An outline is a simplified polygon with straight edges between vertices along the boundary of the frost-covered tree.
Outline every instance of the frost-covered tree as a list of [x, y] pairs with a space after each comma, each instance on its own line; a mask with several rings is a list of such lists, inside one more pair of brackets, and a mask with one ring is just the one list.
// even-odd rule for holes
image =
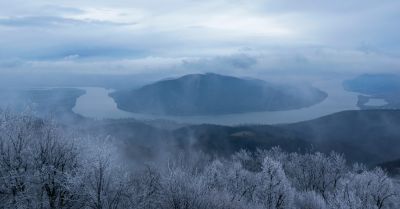
[[153, 209], [160, 208], [162, 191], [161, 179], [161, 175], [155, 166], [146, 165], [143, 170], [133, 175], [131, 181], [129, 190], [131, 199], [129, 202], [133, 204], [138, 209]]
[[[93, 161], [89, 161], [86, 155], [82, 155], [90, 150], [81, 144], [82, 138], [77, 139], [72, 137], [64, 131], [53, 122], [39, 119], [24, 113], [18, 114], [7, 112], [2, 112], [0, 120], [0, 197], [0, 208], [80, 208], [87, 207], [91, 204], [89, 192], [92, 185], [90, 180], [95, 179], [103, 183], [101, 189], [109, 188], [113, 191], [117, 188], [114, 185], [116, 181], [106, 178], [117, 178], [117, 175], [107, 173], [108, 166], [106, 161], [99, 161], [100, 164]], [[113, 183], [112, 189], [109, 187], [109, 183]], [[111, 192], [107, 192], [107, 197], [111, 196]]]
[[321, 195], [313, 191], [309, 191], [305, 192], [299, 192], [295, 194], [294, 207], [294, 208], [301, 209], [328, 209], [327, 203], [326, 202], [322, 197]]
[[104, 141], [97, 140], [92, 138], [92, 142], [88, 142], [90, 147], [86, 147], [86, 155], [83, 161], [85, 166], [84, 173], [84, 185], [86, 201], [86, 207], [94, 209], [111, 209], [126, 208], [129, 197], [129, 189], [130, 183], [127, 174], [126, 169], [122, 168], [120, 164], [120, 160], [116, 156], [116, 152], [113, 145]]
[[10, 208], [15, 207], [24, 208], [28, 207], [32, 204], [34, 186], [31, 183], [34, 172], [32, 162], [34, 160], [32, 147], [35, 133], [35, 128], [39, 122], [32, 117], [20, 115], [14, 115], [7, 111], [1, 112], [0, 119], [0, 208]]
[[208, 208], [221, 209], [243, 209], [248, 208], [263, 209], [396, 209], [400, 207], [399, 191], [400, 187], [399, 181], [389, 176], [380, 168], [370, 169], [360, 164], [348, 165], [343, 156], [336, 153], [327, 154], [317, 153], [287, 153], [278, 148], [254, 152], [241, 151], [230, 157], [211, 157], [203, 153], [178, 149], [165, 155], [166, 160], [146, 162], [133, 168], [127, 165], [116, 142], [109, 138], [87, 136], [83, 137], [66, 131], [54, 122], [38, 119], [29, 114], [21, 113], [0, 112], [0, 208], [24, 208], [43, 209], [54, 208], [117, 209], [204, 209]]
[[1, 193], [6, 200], [1, 203], [6, 207], [29, 208], [57, 208], [72, 207], [78, 197], [77, 193], [73, 192], [79, 171], [78, 154], [76, 147], [72, 142], [67, 140], [57, 127], [56, 125], [50, 122], [39, 120], [29, 115], [22, 114], [18, 115], [12, 114], [8, 112], [3, 112], [0, 127], [0, 172], [2, 184]]
[[32, 155], [33, 161], [36, 183], [42, 191], [43, 196], [40, 197], [40, 205], [44, 199], [46, 203], [51, 208], [62, 208], [71, 206], [75, 200], [79, 199], [78, 194], [74, 193], [74, 187], [80, 187], [79, 175], [80, 169], [77, 146], [69, 140], [57, 129], [55, 125], [50, 124], [48, 125], [44, 125], [40, 130], [40, 135], [36, 139], [32, 149], [36, 152]]
[[327, 197], [328, 193], [333, 191], [337, 188], [339, 180], [345, 177], [348, 171], [345, 159], [340, 155], [336, 153], [332, 153], [327, 156], [321, 153], [309, 154], [305, 154], [303, 155], [295, 153], [290, 154], [287, 162], [285, 162], [285, 169], [286, 173], [291, 180], [293, 184], [298, 190], [303, 191], [314, 191], [320, 193], [325, 200]]
[[399, 202], [398, 195], [396, 188], [400, 185], [395, 185], [392, 179], [380, 168], [375, 169], [370, 171], [365, 171], [361, 173], [354, 173], [349, 176], [349, 178], [342, 180], [340, 188], [332, 194], [332, 198], [329, 202], [333, 207], [342, 208], [356, 208], [375, 209], [392, 208]]
[[293, 203], [294, 190], [291, 185], [285, 174], [281, 164], [279, 162], [275, 161], [268, 157], [266, 157], [263, 162], [262, 167], [262, 171], [258, 173], [257, 178], [257, 185], [255, 193], [255, 201], [263, 205], [267, 209], [278, 209], [291, 208]]

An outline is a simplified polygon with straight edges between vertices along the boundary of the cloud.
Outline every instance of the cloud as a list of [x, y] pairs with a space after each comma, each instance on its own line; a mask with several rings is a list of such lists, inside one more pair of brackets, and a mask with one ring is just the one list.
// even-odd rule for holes
[[184, 60], [182, 66], [183, 68], [205, 72], [213, 72], [230, 71], [240, 69], [244, 70], [248, 69], [257, 64], [258, 61], [257, 58], [243, 53], [239, 53], [241, 54], [237, 54], [225, 56], [219, 56], [211, 58], [204, 58], [196, 60]]
[[367, 10], [375, 9], [381, 7], [389, 5], [394, 6], [398, 6], [398, 2], [391, 0], [383, 0], [379, 1], [371, 0], [349, 0], [327, 1], [301, 0], [297, 0], [295, 3], [291, 0], [255, 0], [252, 4], [256, 3], [259, 9], [266, 12], [273, 13], [318, 13], [324, 15], [338, 14], [355, 13], [361, 12]]
[[59, 5], [45, 5], [41, 7], [41, 13], [47, 14], [50, 15], [58, 14], [58, 15], [62, 14], [61, 15], [73, 14], [76, 15], [85, 13], [85, 11], [81, 9], [75, 7], [71, 7]]
[[0, 26], [17, 27], [58, 27], [71, 26], [86, 25], [109, 26], [116, 26], [133, 25], [136, 23], [123, 23], [107, 21], [92, 20], [90, 19], [80, 20], [76, 19], [59, 17], [53, 16], [31, 16], [27, 17], [16, 17], [0, 18]]
[[53, 70], [120, 73], [155, 72], [208, 72], [213, 71], [243, 74], [247, 73], [258, 75], [262, 73], [292, 72], [355, 72], [399, 69], [398, 60], [400, 53], [400, 29], [396, 20], [400, 19], [400, 2], [387, 0], [377, 1], [372, 0], [326, 1], [299, 0], [294, 3], [290, 0], [208, 0], [200, 1], [172, 0], [167, 3], [160, 0], [139, 1], [135, 0], [96, 1], [82, 0], [59, 0], [56, 5], [44, 0], [30, 1], [16, 0], [0, 2], [0, 63], [0, 71], [15, 69], [22, 70]]
[[400, 66], [400, 61], [395, 57], [390, 57], [370, 52], [366, 53], [362, 51], [347, 51], [337, 50], [330, 48], [314, 47], [300, 49], [294, 48], [277, 48], [263, 51], [255, 50], [239, 51], [231, 55], [202, 58], [189, 57], [177, 58], [155, 57], [146, 57], [131, 59], [127, 58], [123, 59], [84, 59], [77, 55], [67, 56], [59, 60], [26, 61], [22, 60], [15, 60], [14, 62], [0, 61], [0, 72], [39, 73], [60, 73], [67, 72], [77, 74], [77, 73], [110, 74], [127, 74], [145, 76], [154, 80], [161, 79], [167, 77], [173, 77], [191, 73], [205, 73], [209, 72], [239, 76], [266, 79], [273, 77], [293, 77], [293, 79], [298, 79], [304, 76], [322, 76], [326, 77], [342, 75], [352, 76], [365, 73], [380, 73], [384, 72], [393, 73], [397, 73]]

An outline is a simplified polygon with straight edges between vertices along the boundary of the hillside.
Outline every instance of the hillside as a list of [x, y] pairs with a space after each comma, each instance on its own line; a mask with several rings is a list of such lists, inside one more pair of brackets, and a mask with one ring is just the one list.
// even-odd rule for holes
[[379, 166], [386, 170], [390, 173], [395, 175], [399, 175], [400, 173], [400, 159], [396, 159], [398, 160], [394, 160], [392, 161], [386, 162], [379, 164]]
[[361, 162], [371, 165], [400, 158], [400, 132], [397, 127], [400, 127], [400, 111], [368, 110], [363, 111], [347, 111], [334, 114], [314, 120], [285, 125], [273, 126], [249, 126], [231, 127], [211, 125], [206, 125], [192, 126], [179, 129], [175, 131], [176, 138], [181, 141], [185, 141], [188, 137], [197, 139], [193, 145], [207, 152], [221, 153], [223, 154], [232, 153], [241, 149], [255, 150], [257, 148], [269, 148], [273, 146], [279, 146], [283, 149], [289, 151], [307, 151], [312, 150], [328, 153], [333, 150], [344, 154], [349, 161], [354, 162]]
[[333, 151], [343, 153], [349, 162], [360, 162], [370, 165], [374, 165], [399, 159], [400, 141], [400, 111], [392, 110], [364, 110], [360, 111], [348, 111], [337, 113], [313, 120], [290, 124], [272, 126], [268, 125], [259, 125], [239, 126], [235, 127], [214, 125], [195, 125], [180, 127], [174, 130], [156, 127], [147, 122], [132, 120], [91, 121], [85, 125], [77, 124], [90, 133], [109, 135], [121, 140], [125, 143], [124, 147], [129, 155], [140, 155], [144, 153], [151, 155], [158, 153], [160, 146], [167, 147], [180, 147], [189, 150], [200, 150], [207, 153], [227, 156], [243, 149], [254, 151], [258, 149], [267, 149], [277, 146], [288, 152], [299, 152], [318, 151], [326, 153]]
[[317, 119], [299, 123], [286, 125], [281, 127], [293, 132], [300, 137], [304, 138], [315, 146], [316, 149], [326, 152], [332, 150], [336, 150], [345, 154], [347, 158], [355, 161], [373, 164], [396, 159], [400, 157], [399, 148], [400, 150], [400, 132], [398, 128], [400, 125], [400, 111], [392, 110], [366, 110], [362, 111], [346, 111], [330, 115]]
[[365, 74], [357, 77], [353, 79], [347, 80], [342, 84], [347, 91], [351, 91], [363, 94], [365, 95], [359, 96], [358, 106], [362, 109], [376, 109], [376, 107], [367, 105], [370, 99], [382, 99], [388, 103], [378, 107], [378, 108], [393, 109], [400, 109], [400, 75], [392, 74]]
[[176, 79], [164, 80], [133, 90], [122, 90], [110, 94], [114, 99], [120, 109], [127, 111], [138, 113], [160, 114], [171, 115], [212, 115], [238, 113], [261, 111], [270, 111], [296, 109], [313, 105], [322, 101], [327, 97], [326, 93], [309, 86], [296, 86], [272, 84], [264, 81], [256, 80], [242, 79], [234, 77], [208, 73], [209, 74], [193, 74], [184, 76]]
[[14, 90], [0, 89], [0, 109], [8, 109], [14, 111], [21, 112], [25, 111], [29, 109], [34, 112], [37, 116], [46, 117], [54, 117], [65, 122], [68, 121], [70, 122], [74, 120], [82, 120], [83, 118], [79, 115], [75, 114], [72, 109], [75, 105], [77, 98], [86, 93], [84, 90], [73, 88], [53, 88], [43, 89], [37, 88], [39, 89], [20, 89]]

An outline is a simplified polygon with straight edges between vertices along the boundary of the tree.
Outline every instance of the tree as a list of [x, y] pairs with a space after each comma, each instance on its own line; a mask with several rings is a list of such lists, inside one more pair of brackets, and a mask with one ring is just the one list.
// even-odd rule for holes
[[72, 192], [77, 175], [79, 170], [77, 146], [72, 141], [65, 138], [56, 125], [49, 121], [40, 120], [24, 113], [19, 114], [12, 114], [8, 112], [3, 112], [1, 117], [0, 134], [0, 167], [1, 191], [4, 207], [28, 208], [57, 208], [72, 207], [79, 193]]
[[394, 182], [387, 175], [383, 170], [379, 168], [375, 168], [374, 170], [361, 172], [363, 173], [353, 175], [347, 183], [345, 188], [350, 188], [356, 197], [360, 199], [363, 208], [375, 208], [380, 209], [385, 208], [389, 208], [388, 206], [391, 201], [396, 199], [398, 195], [395, 189]]
[[270, 158], [266, 157], [263, 162], [262, 170], [257, 176], [258, 182], [255, 193], [255, 201], [261, 204], [268, 209], [278, 209], [291, 208], [293, 203], [294, 191], [291, 185], [284, 172], [280, 163], [275, 161]]
[[10, 208], [14, 207], [25, 208], [29, 207], [32, 203], [32, 194], [33, 186], [31, 183], [31, 177], [33, 176], [32, 161], [33, 160], [31, 146], [34, 140], [35, 127], [39, 121], [35, 120], [33, 117], [22, 115], [14, 115], [7, 111], [2, 111], [0, 117], [0, 201], [0, 208]]
[[320, 153], [286, 153], [278, 148], [267, 150], [259, 150], [255, 153], [241, 151], [229, 158], [212, 158], [204, 153], [175, 150], [177, 154], [170, 155], [167, 161], [154, 161], [150, 166], [147, 162], [141, 167], [129, 168], [115, 143], [111, 138], [93, 137], [82, 137], [77, 134], [72, 135], [52, 121], [38, 119], [28, 114], [12, 114], [8, 112], [0, 112], [0, 208], [35, 208], [46, 209], [50, 208], [119, 209], [131, 208], [140, 209], [204, 209], [208, 208], [221, 209], [242, 209], [246, 208], [265, 209], [390, 209], [399, 208], [399, 182], [388, 176], [381, 168], [369, 169], [362, 165], [356, 164], [348, 166], [343, 156], [335, 153], [328, 155]]
[[338, 185], [339, 180], [345, 177], [348, 172], [345, 159], [340, 155], [333, 152], [328, 156], [321, 153], [309, 154], [302, 155], [295, 153], [291, 153], [289, 156], [287, 164], [286, 162], [285, 170], [288, 176], [291, 180], [297, 189], [301, 191], [314, 191], [319, 193], [326, 200], [328, 194], [336, 189]]
[[44, 124], [39, 130], [39, 134], [36, 138], [35, 143], [30, 147], [34, 150], [33, 157], [34, 172], [38, 173], [35, 184], [39, 186], [40, 192], [43, 196], [39, 196], [41, 205], [43, 198], [47, 199], [48, 208], [58, 208], [71, 207], [74, 203], [76, 199], [79, 199], [78, 194], [73, 192], [74, 187], [80, 187], [79, 182], [81, 165], [79, 163], [79, 154], [77, 145], [70, 139], [66, 138], [64, 134], [53, 124]]
[[146, 165], [142, 171], [135, 173], [132, 178], [130, 185], [130, 196], [131, 198], [130, 203], [135, 206], [139, 209], [153, 209], [160, 208], [161, 202], [162, 189], [161, 180], [161, 175], [158, 170], [154, 166]]
[[300, 192], [296, 193], [295, 198], [294, 204], [296, 209], [328, 209], [328, 207], [325, 201], [320, 194], [317, 193], [313, 191], [309, 191], [305, 192]]

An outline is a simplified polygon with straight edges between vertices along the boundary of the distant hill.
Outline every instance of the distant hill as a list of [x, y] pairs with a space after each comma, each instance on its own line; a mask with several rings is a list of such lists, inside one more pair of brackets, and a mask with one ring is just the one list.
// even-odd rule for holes
[[83, 119], [78, 114], [73, 113], [72, 109], [75, 105], [77, 98], [86, 93], [84, 90], [72, 88], [56, 88], [42, 89], [38, 89], [14, 90], [6, 90], [4, 89], [0, 90], [0, 109], [8, 109], [19, 112], [29, 109], [34, 112], [37, 116], [46, 117], [56, 117], [61, 120], [78, 120]]
[[400, 129], [400, 111], [384, 110], [365, 110], [363, 111], [346, 111], [334, 114], [313, 120], [291, 124], [274, 126], [267, 125], [255, 126], [246, 126], [232, 127], [212, 125], [205, 125], [191, 126], [179, 129], [174, 132], [176, 138], [183, 144], [189, 138], [196, 139], [195, 143], [191, 142], [193, 146], [202, 149], [203, 151], [222, 154], [228, 154], [243, 149], [254, 150], [258, 148], [269, 148], [275, 146], [280, 146], [283, 150], [290, 151], [318, 151], [328, 153], [333, 150], [344, 154], [349, 161], [356, 162], [360, 162], [372, 165], [393, 160], [400, 158]]
[[400, 92], [400, 75], [388, 74], [364, 74], [352, 79], [344, 81], [343, 85], [344, 85], [345, 89], [350, 91], [362, 93], [362, 94], [375, 95], [391, 93], [396, 93]]
[[84, 125], [80, 123], [74, 124], [90, 134], [101, 134], [107, 136], [112, 136], [122, 141], [127, 154], [135, 157], [156, 155], [167, 147], [178, 147], [188, 150], [195, 149], [211, 154], [227, 156], [243, 149], [254, 151], [259, 148], [266, 149], [277, 146], [288, 152], [294, 151], [299, 152], [317, 151], [327, 153], [334, 151], [345, 154], [347, 161], [364, 163], [370, 166], [381, 165], [391, 171], [399, 166], [400, 152], [400, 110], [353, 110], [336, 113], [313, 120], [290, 124], [278, 125], [256, 125], [240, 126], [198, 125], [179, 126], [175, 125], [176, 129], [171, 130], [169, 124], [167, 129], [156, 127], [147, 122], [143, 122], [132, 119], [105, 120], [99, 121], [87, 119]]
[[296, 109], [313, 105], [322, 101], [327, 97], [327, 94], [317, 89], [310, 86], [295, 86], [274, 84], [259, 80], [243, 79], [234, 77], [208, 73], [209, 74], [194, 74], [188, 75], [175, 79], [164, 80], [133, 90], [121, 90], [110, 94], [114, 99], [120, 109], [132, 112], [154, 114], [177, 115], [210, 115], [264, 111], [271, 111]]
[[313, 145], [302, 138], [297, 136], [286, 130], [275, 126], [245, 126], [235, 127], [211, 125], [197, 125], [195, 126], [190, 126], [179, 129], [174, 132], [174, 137], [182, 147], [192, 146], [205, 152], [221, 155], [230, 155], [242, 149], [253, 151], [260, 149], [267, 149], [278, 146], [286, 151], [297, 152], [297, 151], [304, 152], [311, 149]]
[[400, 158], [400, 111], [396, 110], [364, 110], [360, 111], [346, 111], [337, 113], [323, 117], [314, 120], [280, 126], [291, 132], [297, 136], [304, 139], [313, 144], [314, 148], [320, 151], [327, 152], [334, 150], [345, 154], [347, 158], [353, 161], [362, 162], [370, 164], [375, 164]]
[[396, 175], [400, 175], [400, 159], [396, 159], [398, 160], [395, 160], [379, 164], [378, 166], [379, 166], [386, 170], [390, 173]]
[[361, 109], [376, 109], [377, 107], [367, 105], [370, 99], [383, 99], [388, 103], [379, 107], [379, 108], [392, 109], [400, 109], [400, 75], [390, 74], [364, 74], [352, 79], [344, 81], [343, 86], [348, 91], [357, 92], [365, 95], [359, 96], [358, 105]]

